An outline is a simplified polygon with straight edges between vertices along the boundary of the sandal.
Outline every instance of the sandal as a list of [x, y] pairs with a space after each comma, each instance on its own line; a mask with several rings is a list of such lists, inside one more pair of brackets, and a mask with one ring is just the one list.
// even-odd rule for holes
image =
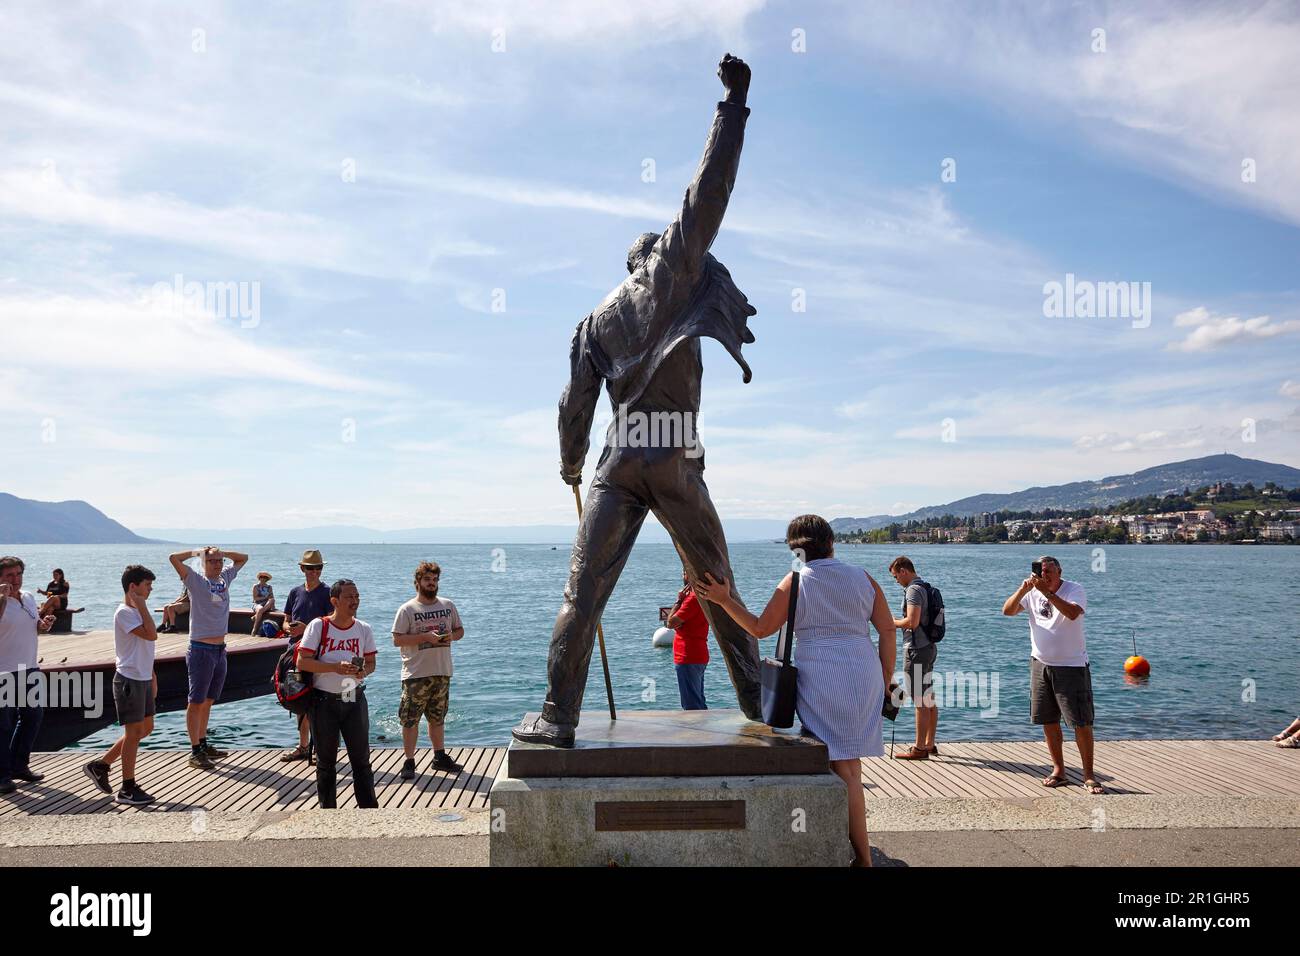
[[1285, 749], [1300, 749], [1300, 734], [1296, 734], [1276, 742], [1277, 747]]
[[930, 755], [930, 751], [928, 749], [912, 746], [893, 755], [893, 759], [914, 760], [921, 760], [928, 759]]
[[1054, 788], [1067, 785], [1067, 778], [1063, 775], [1052, 774], [1042, 780], [1042, 786], [1049, 788]]
[[298, 746], [283, 753], [280, 758], [280, 762], [292, 762], [300, 760], [309, 760], [311, 755], [309, 747]]
[[1095, 779], [1090, 777], [1084, 780], [1083, 784], [1088, 793], [1096, 795], [1100, 795], [1105, 793], [1105, 788]]

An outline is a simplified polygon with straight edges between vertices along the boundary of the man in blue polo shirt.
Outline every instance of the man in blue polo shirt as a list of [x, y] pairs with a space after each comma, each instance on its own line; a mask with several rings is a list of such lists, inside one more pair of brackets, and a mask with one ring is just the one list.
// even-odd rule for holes
[[[299, 565], [305, 579], [304, 584], [294, 587], [290, 592], [285, 606], [286, 626], [291, 644], [301, 639], [307, 627], [312, 621], [330, 614], [333, 610], [330, 599], [330, 588], [321, 583], [321, 577], [325, 563], [319, 550], [311, 549], [304, 552]], [[309, 760], [311, 756], [309, 737], [310, 724], [305, 714], [296, 718], [298, 722], [299, 744], [281, 755], [281, 762]]]

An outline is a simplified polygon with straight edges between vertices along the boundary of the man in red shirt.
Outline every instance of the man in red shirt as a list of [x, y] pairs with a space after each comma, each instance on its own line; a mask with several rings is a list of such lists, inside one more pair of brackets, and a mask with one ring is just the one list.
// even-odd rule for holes
[[666, 622], [667, 626], [675, 631], [673, 654], [682, 710], [708, 710], [704, 693], [704, 673], [709, 660], [708, 639], [709, 623], [690, 584], [688, 575], [684, 572], [682, 588]]

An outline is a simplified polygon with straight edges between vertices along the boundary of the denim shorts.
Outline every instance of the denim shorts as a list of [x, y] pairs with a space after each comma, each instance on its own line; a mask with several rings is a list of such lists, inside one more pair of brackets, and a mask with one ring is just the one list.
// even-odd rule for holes
[[189, 692], [187, 700], [191, 703], [201, 703], [207, 700], [219, 700], [224, 687], [227, 671], [226, 644], [213, 644], [191, 641], [186, 656]]

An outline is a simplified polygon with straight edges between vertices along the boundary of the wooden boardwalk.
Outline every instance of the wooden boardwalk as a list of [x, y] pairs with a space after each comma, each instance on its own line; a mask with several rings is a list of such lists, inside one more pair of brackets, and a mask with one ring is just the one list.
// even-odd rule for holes
[[[211, 772], [189, 769], [186, 751], [142, 751], [136, 778], [159, 802], [142, 810], [119, 806], [92, 786], [81, 766], [95, 754], [82, 750], [35, 754], [32, 766], [48, 776], [41, 784], [23, 784], [17, 794], [0, 797], [0, 823], [19, 815], [196, 811], [292, 811], [316, 806], [314, 769], [303, 762], [280, 763], [278, 749], [234, 751]], [[1099, 779], [1113, 795], [1300, 797], [1300, 751], [1277, 749], [1269, 741], [1195, 740], [1128, 740], [1098, 742], [1096, 766]], [[1066, 752], [1071, 786], [1049, 789], [1039, 784], [1050, 768], [1044, 743], [1039, 741], [940, 743], [941, 756], [924, 761], [864, 758], [862, 778], [868, 802], [907, 799], [1027, 800], [1036, 798], [1093, 799], [1081, 789], [1076, 751], [1067, 739]], [[403, 756], [397, 747], [371, 751], [380, 807], [482, 809], [488, 806], [488, 791], [505, 755], [505, 748], [451, 748], [451, 755], [465, 766], [457, 775], [430, 771], [431, 751], [419, 750], [417, 780], [408, 783], [398, 778]], [[339, 807], [355, 806], [346, 756], [339, 754]]]
[[[1166, 796], [1263, 796], [1300, 798], [1300, 751], [1279, 749], [1269, 740], [1119, 740], [1097, 742], [1094, 772], [1108, 794]], [[1069, 738], [1065, 741], [1068, 786], [1047, 789], [1040, 783], [1052, 770], [1044, 741], [939, 743], [940, 756], [920, 761], [873, 758], [864, 759], [862, 777], [868, 801], [894, 798], [971, 799], [1093, 798], [1082, 789], [1077, 749]]]
[[[188, 767], [188, 751], [142, 751], [137, 764], [136, 779], [157, 801], [147, 808], [123, 807], [95, 788], [81, 768], [96, 752], [83, 750], [33, 754], [32, 768], [47, 775], [44, 782], [22, 785], [17, 793], [0, 797], [0, 823], [16, 815], [189, 811], [293, 811], [316, 806], [315, 769], [304, 761], [280, 762], [281, 749], [234, 750], [210, 772]], [[409, 782], [398, 779], [404, 752], [397, 747], [371, 750], [379, 806], [461, 809], [486, 808], [488, 791], [505, 754], [505, 748], [449, 748], [450, 755], [465, 767], [457, 774], [429, 770], [432, 753], [427, 747], [417, 752], [417, 778]], [[349, 762], [341, 751], [338, 768], [338, 807], [355, 807]], [[114, 788], [120, 784], [120, 764], [110, 775]]]

